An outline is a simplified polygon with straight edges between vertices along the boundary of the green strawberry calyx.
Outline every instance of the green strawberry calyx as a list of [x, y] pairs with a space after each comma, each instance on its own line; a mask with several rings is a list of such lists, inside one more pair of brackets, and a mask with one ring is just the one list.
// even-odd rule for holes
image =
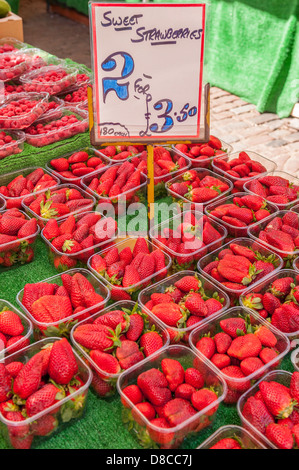
[[44, 218], [49, 219], [54, 217], [57, 216], [58, 213], [56, 209], [51, 209], [52, 201], [53, 200], [48, 200], [45, 204], [44, 201], [41, 202], [40, 207], [41, 208], [40, 213], [41, 217]]

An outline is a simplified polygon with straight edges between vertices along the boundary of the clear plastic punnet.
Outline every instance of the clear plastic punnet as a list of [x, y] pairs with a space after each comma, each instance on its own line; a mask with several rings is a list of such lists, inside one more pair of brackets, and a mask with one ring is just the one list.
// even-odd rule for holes
[[27, 48], [28, 46], [27, 44], [16, 39], [12, 37], [5, 37], [0, 39], [0, 53], [15, 52], [21, 49]]
[[[150, 309], [147, 304], [151, 299], [152, 294], [160, 293], [164, 294], [172, 290], [176, 282], [187, 276], [192, 276], [196, 275], [197, 279], [201, 282], [201, 287], [204, 291], [204, 295], [210, 298], [215, 298], [215, 293], [217, 298], [222, 305], [222, 308], [215, 313], [219, 314], [229, 308], [229, 298], [227, 294], [214, 283], [209, 280], [205, 275], [194, 273], [194, 271], [186, 271], [188, 270], [179, 272], [144, 289], [139, 293], [138, 301], [145, 312], [149, 313], [159, 320]], [[203, 317], [198, 315], [198, 322], [184, 328], [181, 324], [176, 327], [172, 326], [160, 320], [167, 330], [169, 332], [171, 343], [175, 344], [179, 343], [188, 344], [189, 336], [192, 330], [201, 324], [206, 319]], [[214, 314], [209, 316], [213, 319]]]
[[[76, 378], [79, 385], [74, 385], [71, 392], [65, 395], [62, 399], [58, 400], [51, 406], [21, 421], [13, 421], [8, 419], [0, 411], [0, 423], [1, 433], [6, 443], [10, 448], [23, 449], [28, 449], [36, 446], [45, 439], [64, 429], [71, 424], [75, 420], [80, 419], [84, 414], [87, 398], [88, 391], [92, 378], [92, 373], [89, 368], [79, 356], [75, 350], [73, 351], [78, 367], [78, 372]], [[37, 342], [5, 358], [4, 365], [7, 365], [13, 362], [18, 362], [27, 363], [30, 359], [41, 351], [55, 343], [60, 338], [51, 337]], [[46, 430], [48, 432], [45, 437]]]
[[13, 353], [18, 351], [28, 345], [29, 345], [31, 337], [33, 330], [31, 321], [22, 313], [15, 307], [9, 302], [3, 299], [0, 299], [0, 312], [7, 311], [11, 311], [15, 313], [20, 319], [23, 326], [23, 332], [19, 335], [16, 336], [16, 340], [12, 339], [15, 337], [11, 336], [6, 341], [5, 346], [3, 343], [3, 339], [0, 340], [0, 360]]
[[[47, 184], [49, 184], [48, 188], [54, 189], [56, 187], [60, 184], [60, 180], [49, 172], [43, 168], [39, 167], [28, 167], [8, 173], [0, 175], [0, 186], [6, 186], [12, 181], [16, 178], [21, 175], [26, 177], [35, 171], [41, 169], [43, 173], [52, 177], [52, 181]], [[1, 196], [6, 200], [7, 208], [17, 207], [15, 208], [22, 208], [22, 200], [25, 196], [12, 197], [3, 195]], [[37, 188], [34, 194], [38, 194], [44, 190], [39, 191]]]
[[[282, 204], [278, 202], [273, 203], [281, 210], [289, 210], [293, 206], [299, 202], [299, 178], [293, 176], [286, 172], [276, 170], [265, 174], [264, 173], [263, 177], [278, 177], [289, 181], [290, 191], [294, 185], [295, 186], [298, 187], [297, 196], [291, 200], [287, 203]], [[254, 190], [253, 184], [255, 180], [259, 181], [261, 177], [259, 176], [250, 181], [247, 181], [244, 185], [244, 190], [251, 194], [258, 195]], [[265, 197], [266, 202], [272, 202], [268, 201], [268, 197]], [[273, 186], [276, 186], [274, 180], [273, 182]], [[279, 186], [280, 189], [283, 190], [283, 187]]]
[[[24, 86], [25, 91], [30, 92], [46, 92], [52, 95], [56, 95], [60, 93], [64, 90], [76, 83], [77, 68], [70, 67], [65, 64], [61, 64], [59, 65], [52, 65], [46, 66], [25, 74], [20, 77], [20, 83]], [[54, 74], [52, 80], [45, 80], [44, 77], [50, 74]], [[64, 75], [57, 80], [54, 79], [55, 74], [57, 75], [59, 74]]]
[[[35, 254], [35, 248], [36, 240], [41, 229], [37, 226], [35, 233], [0, 245], [0, 273], [4, 271], [9, 270], [18, 266], [28, 264], [33, 261]], [[30, 217], [22, 211], [18, 211], [23, 215], [23, 218], [29, 221]], [[0, 213], [0, 218], [7, 211], [3, 209]]]
[[5, 210], [6, 206], [6, 202], [4, 198], [2, 198], [4, 197], [0, 195], [0, 211], [1, 211]]
[[28, 64], [28, 57], [20, 50], [16, 50], [18, 51], [6, 52], [0, 54], [0, 80], [4, 82], [16, 79], [26, 72], [28, 67], [27, 62]]
[[0, 145], [0, 160], [6, 157], [14, 154], [18, 154], [22, 152], [24, 148], [24, 143], [26, 139], [25, 136], [24, 132], [20, 131], [13, 131], [1, 130], [0, 128], [0, 139], [3, 132], [6, 136], [10, 136], [12, 140], [8, 141], [10, 142], [5, 142], [4, 144]]
[[[209, 252], [214, 250], [222, 245], [227, 235], [227, 231], [225, 227], [211, 220], [209, 223], [219, 234], [219, 238], [210, 243], [204, 244], [198, 248], [192, 248], [194, 242], [190, 241], [190, 247], [186, 253], [180, 253], [180, 246], [176, 250], [168, 247], [163, 240], [163, 236], [164, 230], [172, 230], [176, 233], [188, 215], [196, 217], [198, 222], [198, 229], [195, 225], [193, 234], [194, 233], [200, 241], [203, 235], [204, 220], [205, 216], [200, 212], [192, 210], [190, 211], [185, 211], [161, 223], [150, 229], [149, 233], [152, 241], [156, 245], [168, 254], [172, 259], [171, 273], [174, 273], [182, 270], [195, 269], [199, 259], [204, 256]], [[188, 248], [188, 240], [186, 240], [185, 247]], [[186, 236], [188, 237], [188, 232]]]
[[[231, 192], [233, 186], [230, 180], [221, 176], [217, 175], [211, 171], [206, 169], [200, 168], [196, 168], [195, 170], [198, 176], [201, 181], [207, 177], [211, 177], [216, 178], [229, 187], [222, 192], [218, 191], [218, 195], [214, 197], [214, 198], [204, 202], [194, 202], [183, 195], [181, 195], [175, 191], [169, 188], [176, 183], [181, 183], [186, 181], [184, 172], [180, 172], [180, 174], [174, 178], [168, 181], [165, 186], [167, 191], [167, 194], [172, 197], [173, 201], [181, 205], [188, 203], [191, 204], [191, 208], [200, 211], [206, 206], [216, 201], [222, 200], [226, 196]], [[188, 171], [185, 173], [188, 174]]]
[[[169, 336], [166, 330], [161, 323], [148, 314], [141, 313], [141, 308], [134, 301], [120, 301], [93, 315], [88, 319], [83, 320], [74, 326], [71, 332], [71, 340], [81, 356], [87, 362], [93, 373], [92, 387], [96, 394], [102, 398], [107, 398], [116, 394], [116, 381], [125, 369], [121, 369], [119, 373], [110, 373], [104, 370], [91, 358], [87, 349], [81, 346], [79, 342], [74, 338], [77, 328], [83, 325], [93, 323], [98, 319], [109, 312], [120, 311], [124, 311], [128, 318], [130, 316], [129, 311], [136, 315], [138, 311], [143, 318], [143, 321], [147, 323], [140, 337], [147, 331], [155, 331], [162, 337], [163, 345], [159, 350], [161, 351], [169, 345]], [[151, 355], [146, 356], [151, 358]], [[131, 367], [125, 370], [130, 370]]]
[[[102, 275], [93, 268], [93, 262], [96, 255], [91, 256], [88, 261], [88, 269], [104, 283], [108, 288], [111, 294], [111, 300], [116, 301], [124, 297], [128, 298], [128, 295], [133, 300], [137, 301], [139, 292], [147, 286], [152, 284], [158, 280], [167, 277], [169, 269], [171, 265], [171, 257], [162, 250], [159, 250], [163, 253], [165, 261], [165, 266], [152, 274], [153, 275], [148, 276], [137, 283], [126, 287], [122, 287], [116, 278], [116, 284], [113, 284], [106, 274], [106, 272]], [[120, 253], [124, 248], [130, 248], [132, 253], [138, 238], [128, 237], [120, 242], [118, 242], [114, 245]], [[147, 245], [150, 253], [158, 248], [153, 243], [146, 239]], [[104, 257], [111, 248], [106, 248], [96, 254]]]
[[[219, 286], [230, 296], [231, 300], [236, 299], [250, 286], [250, 288], [255, 286], [260, 280], [256, 281], [254, 276], [250, 284], [244, 284], [244, 288], [236, 289], [232, 288], [223, 284], [223, 282], [233, 282], [228, 278], [224, 281], [221, 282], [209, 274], [205, 268], [213, 261], [218, 260], [218, 256], [221, 251], [226, 249], [230, 249], [230, 245], [233, 243], [243, 247], [245, 247], [257, 253], [256, 261], [261, 258], [265, 260], [269, 259], [274, 266], [274, 270], [270, 273], [265, 275], [265, 279], [278, 272], [283, 267], [283, 262], [280, 256], [256, 241], [243, 237], [234, 239], [221, 247], [205, 256], [198, 261], [198, 270], [218, 286]], [[235, 282], [234, 282], [234, 284], [240, 284]]]
[[[213, 316], [213, 318], [208, 318], [197, 328], [192, 331], [189, 338], [189, 344], [194, 351], [197, 351], [196, 345], [201, 338], [208, 335], [212, 338], [217, 334], [224, 331], [220, 326], [220, 322], [231, 318], [242, 318], [250, 323], [247, 327], [253, 329], [255, 327], [264, 326], [274, 335], [277, 341], [275, 348], [277, 352], [277, 356], [254, 372], [249, 375], [242, 378], [233, 378], [228, 375], [217, 367], [219, 374], [223, 377], [227, 384], [229, 393], [227, 395], [224, 402], [228, 404], [236, 403], [240, 396], [258, 379], [266, 374], [269, 370], [278, 369], [284, 356], [290, 351], [290, 343], [286, 335], [281, 332], [263, 319], [256, 313], [243, 307], [234, 307]], [[216, 366], [213, 362], [207, 359], [208, 362]]]
[[243, 414], [244, 405], [250, 397], [255, 395], [259, 390], [259, 384], [263, 381], [270, 382], [274, 381], [289, 388], [291, 380], [292, 373], [282, 370], [278, 370], [276, 371], [272, 371], [270, 372], [257, 382], [247, 391], [240, 398], [237, 405], [237, 408], [240, 419], [241, 419], [242, 427], [246, 429], [250, 432], [262, 443], [269, 449], [277, 449], [277, 447], [263, 434], [251, 423], [245, 417]]
[[[51, 161], [55, 159], [51, 159], [45, 165], [46, 169], [60, 179], [62, 183], [69, 183], [81, 186], [81, 182], [82, 176], [77, 177], [70, 171], [63, 172], [59, 172], [53, 168]], [[74, 151], [60, 156], [59, 159], [62, 158], [67, 159], [75, 153], [82, 151], [87, 152], [90, 157], [95, 157], [100, 158], [103, 164], [103, 168], [107, 169], [111, 164], [108, 158], [103, 155], [101, 155], [99, 151], [92, 147], [87, 147], [83, 148], [80, 148]], [[98, 169], [94, 169], [94, 171], [98, 171]], [[71, 168], [71, 163], [70, 166]]]
[[[227, 204], [233, 204], [234, 197], [239, 197], [248, 196], [248, 193], [243, 192], [239, 192], [220, 199], [218, 201], [210, 203], [205, 206], [205, 212], [208, 216], [212, 218], [226, 227], [230, 236], [235, 237], [247, 236], [247, 232], [252, 226], [256, 224], [256, 222], [254, 222], [247, 224], [244, 223], [244, 226], [239, 226], [228, 223], [222, 220], [222, 219], [211, 214], [211, 211], [213, 211], [219, 206]], [[270, 215], [275, 214], [278, 210], [277, 206], [268, 202], [266, 208], [270, 213]], [[265, 217], [261, 222], [266, 219]]]
[[[239, 301], [241, 305], [246, 306], [246, 298], [250, 297], [252, 293], [263, 296], [266, 292], [271, 292], [271, 287], [273, 282], [277, 280], [289, 277], [293, 279], [293, 283], [296, 287], [298, 284], [297, 277], [298, 279], [298, 272], [290, 269], [283, 269], [273, 274], [273, 273], [264, 280], [262, 280], [254, 285], [256, 286], [251, 286], [244, 291], [240, 297]], [[287, 328], [292, 331], [285, 331], [285, 328], [281, 328], [277, 327], [281, 331], [288, 337], [290, 341], [295, 340], [299, 338], [299, 323], [296, 317], [298, 318], [298, 312], [296, 316], [291, 322], [291, 328]], [[254, 304], [250, 305], [252, 306], [246, 307], [255, 312], [259, 314], [259, 310], [262, 310], [258, 304], [256, 309], [254, 308]], [[269, 314], [268, 314], [268, 317], [274, 316]], [[288, 313], [285, 315], [288, 316]]]
[[[0, 106], [0, 128], [4, 130], [5, 129], [16, 129], [20, 130], [28, 128], [32, 124], [46, 111], [48, 102], [49, 94], [47, 93], [17, 93], [8, 95], [1, 103]], [[6, 108], [13, 103], [17, 105], [21, 104], [25, 100], [36, 104], [28, 111], [24, 112], [20, 114], [16, 114], [11, 116], [4, 114]]]
[[[35, 147], [43, 147], [62, 140], [68, 139], [80, 133], [86, 132], [88, 128], [88, 116], [86, 112], [82, 111], [80, 112], [76, 110], [72, 111], [66, 108], [63, 108], [61, 118], [57, 119], [49, 119], [42, 123], [38, 123], [37, 126], [41, 126], [38, 130], [35, 128], [35, 124], [26, 129], [25, 135], [27, 143]], [[41, 132], [43, 128], [44, 132]], [[55, 124], [53, 128], [53, 123]]]
[[[233, 182], [234, 187], [240, 191], [243, 191], [244, 182], [245, 183], [251, 179], [256, 178], [257, 174], [250, 177], [244, 177], [242, 178], [231, 175], [226, 171], [222, 169], [218, 163], [218, 161], [222, 160], [225, 162], [229, 162], [235, 159], [238, 159], [239, 155], [242, 152], [238, 151], [236, 152], [232, 152], [227, 155], [221, 156], [216, 159], [214, 158], [212, 162], [212, 167], [214, 172], [222, 175], [229, 179]], [[261, 171], [260, 175], [270, 172], [274, 171], [278, 166], [272, 161], [253, 151], [243, 150], [248, 155], [251, 160], [259, 163], [264, 167], [266, 171]]]
[[62, 110], [64, 106], [64, 102], [62, 100], [55, 96], [51, 96], [49, 99], [48, 106], [48, 110], [38, 118], [35, 122], [35, 124], [42, 123], [43, 123], [49, 120], [55, 119], [59, 119], [62, 115]]
[[[109, 246], [114, 244], [114, 242], [117, 238], [118, 234], [117, 228], [114, 235], [108, 239], [102, 241], [98, 243], [96, 243], [91, 247], [86, 248], [72, 254], [68, 254], [67, 252], [57, 250], [50, 241], [44, 236], [43, 231], [41, 232], [41, 236], [44, 242], [46, 243], [48, 251], [49, 262], [54, 265], [54, 266], [58, 272], [63, 272], [71, 268], [87, 268], [87, 263], [89, 258], [96, 253], [100, 251], [104, 248], [108, 248]], [[98, 220], [107, 219], [100, 212], [92, 211], [88, 211], [73, 215], [77, 222], [85, 216], [89, 214], [98, 214], [101, 218]], [[61, 219], [58, 223], [59, 228], [63, 222], [68, 218], [66, 217], [65, 219]], [[70, 237], [71, 241], [73, 238], [71, 235]]]
[[[65, 188], [69, 190], [74, 189], [80, 192], [83, 197], [82, 199], [88, 200], [88, 203], [83, 206], [81, 206], [76, 209], [69, 212], [69, 213], [59, 217], [51, 217], [60, 220], [67, 215], [75, 214], [93, 209], [96, 201], [92, 196], [77, 186], [75, 185], [65, 184], [63, 185], [59, 185], [54, 188], [53, 192], [61, 190]], [[44, 190], [35, 195], [31, 195], [25, 196], [22, 202], [22, 206], [25, 212], [31, 217], [35, 217], [37, 220], [39, 225], [42, 229], [50, 219], [43, 217], [39, 215], [35, 212], [30, 209], [30, 204], [40, 196], [44, 194], [48, 200], [51, 198], [51, 193], [48, 198], [48, 190]]]
[[[216, 418], [219, 404], [223, 401], [226, 395], [227, 389], [226, 383], [215, 368], [201, 355], [182, 345], [170, 345], [160, 352], [156, 352], [149, 358], [141, 362], [122, 374], [119, 378], [117, 384], [117, 388], [123, 404], [122, 415], [122, 419], [124, 424], [137, 440], [142, 447], [157, 449], [174, 449], [179, 448], [185, 439], [195, 433], [198, 433], [212, 424]], [[157, 425], [146, 418], [126, 395], [123, 390], [128, 386], [137, 384], [138, 377], [143, 373], [152, 369], [157, 369], [161, 370], [161, 362], [165, 359], [172, 359], [178, 361], [185, 370], [189, 368], [196, 368], [201, 374], [204, 381], [204, 387], [212, 387], [218, 398], [207, 406], [179, 424], [169, 427], [164, 427]]]
[[[221, 150], [218, 150], [218, 151], [217, 155], [209, 157], [207, 155], [206, 157], [199, 154], [198, 157], [194, 156], [194, 158], [178, 149], [174, 143], [172, 146], [173, 148], [182, 155], [186, 157], [191, 161], [192, 167], [193, 168], [200, 168], [211, 169], [212, 171], [212, 161], [223, 153], [224, 157], [228, 155], [232, 152], [233, 148], [232, 146], [223, 141], [219, 139], [221, 143]], [[193, 143], [188, 145], [189, 149], [197, 145], [195, 144], [197, 143]], [[201, 141], [198, 145], [202, 146], [204, 145]]]
[[[64, 273], [73, 276], [77, 273], [79, 273], [86, 278], [93, 287], [96, 293], [100, 295], [103, 300], [92, 306], [81, 310], [57, 321], [49, 322], [49, 323], [38, 321], [33, 315], [23, 304], [24, 288], [19, 291], [16, 298], [18, 304], [24, 311], [27, 317], [32, 321], [33, 327], [33, 331], [35, 342], [48, 336], [54, 335], [58, 337], [69, 337], [72, 327], [84, 318], [88, 318], [91, 315], [102, 310], [110, 298], [110, 294], [106, 286], [97, 279], [90, 271], [80, 268], [82, 269], [72, 269]], [[62, 275], [58, 274], [38, 282], [43, 283], [54, 284], [59, 286], [63, 286]], [[76, 311], [74, 307], [72, 311]]]
[[[249, 237], [257, 241], [262, 244], [266, 247], [279, 255], [283, 260], [283, 268], [292, 268], [292, 264], [295, 259], [299, 254], [299, 246], [297, 247], [292, 251], [285, 251], [272, 244], [268, 243], [263, 236], [267, 227], [273, 220], [278, 218], [283, 220], [283, 217], [289, 213], [289, 210], [279, 210], [278, 212], [274, 213], [261, 221], [252, 225], [248, 229], [248, 233]], [[298, 215], [298, 224], [299, 222], [299, 213]]]
[[243, 449], [264, 449], [268, 448], [265, 445], [258, 441], [256, 437], [246, 429], [236, 425], [227, 425], [221, 427], [216, 431], [200, 445], [197, 449], [214, 449], [214, 446], [218, 446], [215, 449], [225, 449], [225, 447], [222, 447], [221, 444], [217, 445], [221, 440], [226, 439], [232, 439], [236, 441], [236, 445], [238, 445]]

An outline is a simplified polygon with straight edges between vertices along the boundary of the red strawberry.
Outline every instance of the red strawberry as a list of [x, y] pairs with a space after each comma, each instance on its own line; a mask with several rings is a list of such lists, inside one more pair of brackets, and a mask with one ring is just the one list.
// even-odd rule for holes
[[185, 319], [185, 315], [183, 309], [179, 305], [172, 303], [163, 303], [153, 306], [152, 313], [158, 317], [161, 321], [170, 326], [178, 327]]
[[241, 318], [229, 318], [220, 321], [220, 326], [225, 333], [226, 333], [233, 338], [237, 338], [242, 332], [245, 334], [247, 333], [245, 320]]
[[292, 432], [285, 426], [273, 423], [271, 423], [267, 426], [266, 431], [266, 437], [277, 447], [281, 449], [292, 449], [293, 445], [293, 439]]
[[298, 405], [299, 403], [299, 372], [295, 371], [292, 375], [290, 387], [290, 393], [293, 399], [297, 401]]
[[182, 423], [196, 414], [196, 410], [192, 407], [189, 401], [180, 398], [176, 398], [169, 401], [166, 404], [163, 409], [163, 413], [169, 425], [176, 426]]
[[262, 381], [259, 386], [261, 392], [265, 403], [268, 409], [272, 414], [274, 416], [280, 419], [286, 418], [290, 416], [296, 403], [292, 398], [287, 389], [283, 388], [279, 383], [273, 382], [268, 382]]
[[[143, 400], [143, 396], [141, 391], [139, 387], [138, 386], [133, 384], [126, 387], [122, 390], [122, 393], [135, 405], [142, 402]], [[122, 404], [127, 407], [129, 407], [128, 406], [124, 399], [121, 397]]]
[[138, 424], [142, 426], [144, 422], [139, 416], [136, 412], [136, 409], [140, 411], [145, 418], [150, 421], [154, 419], [156, 415], [156, 412], [153, 406], [148, 402], [143, 402], [135, 405], [135, 408], [132, 409], [132, 415], [134, 419]]
[[24, 327], [19, 316], [14, 312], [9, 310], [4, 309], [0, 313], [0, 332], [1, 332], [6, 335], [13, 336], [18, 336], [22, 334], [24, 330]]
[[136, 242], [133, 251], [133, 258], [135, 258], [139, 253], [148, 254], [149, 254], [149, 249], [147, 243], [145, 239], [141, 237], [139, 237]]
[[216, 347], [214, 339], [210, 337], [206, 336], [203, 336], [196, 344], [196, 349], [198, 350], [205, 356], [209, 359], [215, 354]]
[[254, 332], [254, 333], [259, 339], [262, 345], [263, 346], [272, 348], [273, 346], [274, 348], [277, 343], [277, 339], [275, 335], [265, 326], [264, 325], [260, 325]]
[[284, 277], [284, 278], [280, 278], [275, 280], [271, 285], [271, 291], [273, 295], [278, 297], [285, 296], [289, 294], [291, 290], [291, 284], [294, 282], [292, 277]]
[[199, 293], [194, 292], [189, 294], [188, 294], [185, 300], [185, 308], [186, 308], [190, 311], [192, 315], [200, 316], [204, 317], [208, 315], [208, 309], [204, 301]]
[[175, 286], [180, 290], [187, 293], [191, 290], [197, 291], [201, 286], [201, 281], [194, 276], [188, 276], [190, 275], [182, 277], [179, 281], [175, 281]]
[[266, 428], [272, 423], [274, 423], [274, 420], [263, 401], [257, 399], [252, 395], [245, 403], [242, 412], [242, 414], [247, 421], [252, 424], [255, 428], [263, 434], [265, 434]]
[[267, 292], [263, 295], [262, 300], [262, 302], [263, 306], [267, 312], [271, 315], [273, 314], [275, 310], [281, 306], [280, 300], [274, 295], [272, 293], [268, 292]]
[[67, 385], [73, 377], [78, 371], [78, 367], [77, 362], [72, 349], [66, 338], [63, 338], [53, 344], [50, 355], [48, 369], [49, 377], [57, 383], [63, 385]]
[[257, 357], [249, 357], [241, 361], [240, 367], [244, 375], [246, 376], [250, 375], [260, 369], [264, 365], [262, 361]]
[[145, 397], [147, 399], [155, 406], [162, 406], [166, 404], [171, 398], [171, 392], [168, 387], [168, 383], [163, 373], [156, 369], [150, 369], [138, 375], [137, 384], [138, 386]]
[[200, 371], [194, 368], [187, 368], [185, 371], [185, 380], [186, 384], [188, 384], [192, 386], [196, 389], [201, 389], [204, 385], [204, 378]]
[[31, 430], [34, 435], [39, 436], [46, 436], [50, 434], [58, 427], [58, 422], [54, 415], [48, 414], [46, 415], [45, 415], [39, 419], [31, 423]]
[[36, 414], [53, 405], [57, 400], [62, 399], [64, 395], [61, 390], [56, 387], [52, 384], [48, 383], [28, 397], [26, 404], [26, 410], [27, 416], [32, 416]]
[[144, 359], [144, 355], [139, 349], [138, 345], [135, 341], [124, 340], [121, 344], [116, 350], [116, 356], [122, 369], [127, 369], [132, 366]]
[[[121, 368], [119, 363], [118, 361], [113, 355], [109, 354], [97, 350], [94, 350], [90, 351], [90, 357], [96, 364], [100, 369], [110, 374], [117, 374], [121, 372]], [[105, 378], [105, 375], [102, 377]]]
[[217, 333], [214, 337], [214, 339], [216, 346], [217, 352], [220, 354], [225, 354], [229, 348], [232, 342], [232, 338], [226, 333], [220, 332], [221, 333]]
[[218, 441], [218, 442], [208, 449], [242, 449], [242, 448], [239, 442], [233, 438], [225, 438]]
[[[155, 352], [159, 349], [163, 347], [163, 341], [160, 335], [155, 331], [148, 331], [141, 336], [140, 341], [140, 347], [144, 349], [143, 350], [145, 357], [147, 357]], [[126, 335], [128, 339], [128, 332]]]
[[276, 358], [278, 354], [275, 350], [267, 347], [266, 347], [264, 348], [263, 348], [259, 355], [259, 356], [265, 365], [266, 364]]
[[104, 325], [94, 324], [84, 324], [78, 326], [75, 330], [73, 334], [75, 341], [82, 345], [84, 347], [88, 349], [96, 349], [102, 351], [107, 351], [112, 348], [116, 346], [120, 346], [121, 343], [115, 333], [108, 327]]
[[11, 393], [10, 394], [11, 386], [11, 377], [9, 373], [6, 369], [4, 365], [5, 364], [0, 363], [0, 403], [3, 402], [7, 401]]
[[43, 361], [42, 356], [37, 354], [28, 361], [20, 371], [14, 381], [13, 388], [13, 392], [18, 395], [22, 399], [26, 399], [32, 394], [37, 391], [40, 385], [42, 374]]
[[234, 357], [242, 361], [248, 357], [257, 357], [262, 349], [262, 345], [260, 339], [255, 335], [250, 333], [244, 336], [240, 336], [234, 339], [233, 340], [227, 352], [230, 357]]
[[[202, 388], [202, 389], [197, 391], [192, 395], [191, 400], [192, 404], [196, 410], [200, 411], [202, 410], [218, 399], [217, 394], [213, 391], [206, 388]], [[216, 404], [213, 408], [206, 412], [206, 416], [211, 416], [213, 414], [217, 411], [218, 405]]]
[[245, 379], [245, 376], [239, 366], [236, 366], [232, 365], [227, 367], [223, 368], [221, 372], [231, 378], [232, 380], [226, 379], [227, 384], [230, 389], [239, 392], [243, 393], [244, 392], [250, 388], [250, 381], [248, 380], [239, 381], [233, 380], [233, 379]]
[[169, 358], [161, 360], [161, 364], [162, 370], [168, 382], [168, 386], [171, 391], [175, 391], [175, 390], [178, 386], [184, 382], [184, 370], [181, 364], [177, 361], [173, 359], [167, 359]]
[[[124, 313], [122, 310], [113, 310], [115, 311], [110, 311], [100, 316], [95, 320], [93, 324], [95, 325], [100, 324], [100, 325], [104, 325], [114, 330], [115, 330], [118, 325], [120, 325], [121, 332], [127, 329], [128, 323], [128, 317]], [[137, 314], [135, 315], [131, 315], [130, 318], [130, 325], [131, 323], [132, 317], [137, 315], [142, 320], [142, 330], [143, 328], [143, 322], [142, 318], [138, 315]], [[127, 331], [126, 335], [126, 337], [128, 333]], [[139, 335], [137, 338], [138, 339]], [[132, 338], [127, 338], [130, 339]]]

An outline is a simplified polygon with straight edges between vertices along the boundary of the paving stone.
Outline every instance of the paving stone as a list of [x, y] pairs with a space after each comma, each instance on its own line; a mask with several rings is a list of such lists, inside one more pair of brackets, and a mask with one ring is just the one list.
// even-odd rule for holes
[[277, 139], [273, 140], [267, 143], [268, 146], [275, 147], [280, 147], [286, 144], [287, 142], [284, 140], [280, 139]]
[[235, 114], [239, 115], [245, 113], [249, 112], [247, 111], [255, 110], [256, 108], [256, 106], [252, 104], [249, 104], [235, 108], [232, 108], [231, 111]]
[[287, 135], [284, 137], [287, 142], [294, 142], [298, 141], [298, 149], [299, 147], [299, 130], [298, 132], [292, 133], [288, 135]]
[[288, 123], [290, 127], [294, 128], [299, 130], [299, 118], [290, 118], [289, 121], [289, 123]]
[[276, 119], [277, 117], [277, 115], [272, 113], [262, 113], [264, 114], [260, 114], [255, 118], [253, 120], [254, 123], [259, 124]]

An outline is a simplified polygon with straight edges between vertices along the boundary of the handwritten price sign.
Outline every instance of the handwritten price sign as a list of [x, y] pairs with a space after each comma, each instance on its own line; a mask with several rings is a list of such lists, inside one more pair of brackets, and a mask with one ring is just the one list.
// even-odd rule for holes
[[94, 127], [94, 140], [98, 143], [109, 140], [144, 140], [148, 141], [190, 139], [199, 139], [202, 101], [203, 52], [204, 48], [205, 4], [162, 4], [158, 5], [146, 4], [108, 4], [90, 3], [90, 10], [93, 52], [93, 66], [95, 81], [93, 93]]

